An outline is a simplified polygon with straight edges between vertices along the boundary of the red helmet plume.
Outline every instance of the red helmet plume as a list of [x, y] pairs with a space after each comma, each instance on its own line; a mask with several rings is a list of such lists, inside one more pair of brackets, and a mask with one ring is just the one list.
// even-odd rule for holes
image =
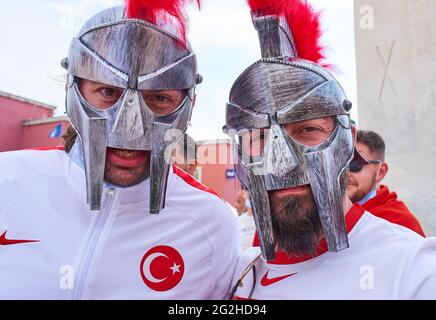
[[[156, 25], [159, 16], [160, 17], [166, 14], [176, 19], [179, 26], [178, 34], [180, 34], [183, 41], [186, 41], [187, 23], [187, 19], [184, 13], [184, 8], [187, 3], [194, 0], [125, 0], [126, 13], [128, 18], [135, 19], [141, 19]], [[200, 9], [200, 0], [195, 0], [195, 1]]]
[[304, 59], [317, 63], [321, 63], [325, 58], [324, 52], [325, 48], [321, 45], [320, 40], [322, 33], [320, 23], [320, 12], [316, 12], [310, 4], [305, 0], [247, 0], [248, 3], [252, 11], [257, 11], [262, 15], [269, 15], [284, 16], [292, 33], [298, 53], [298, 57]]

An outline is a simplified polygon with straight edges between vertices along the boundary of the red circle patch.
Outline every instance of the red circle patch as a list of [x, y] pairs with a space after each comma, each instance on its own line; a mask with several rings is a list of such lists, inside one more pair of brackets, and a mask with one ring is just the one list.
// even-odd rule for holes
[[160, 245], [148, 250], [141, 260], [140, 269], [141, 276], [145, 284], [151, 289], [157, 291], [166, 291], [175, 287], [182, 279], [184, 272], [184, 262], [182, 257], [178, 251], [170, 246]]

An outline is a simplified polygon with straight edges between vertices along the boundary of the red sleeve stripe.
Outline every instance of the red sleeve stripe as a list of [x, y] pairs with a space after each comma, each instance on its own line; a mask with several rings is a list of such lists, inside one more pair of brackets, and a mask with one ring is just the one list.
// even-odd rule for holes
[[39, 147], [24, 149], [22, 150], [34, 150], [41, 151], [56, 150], [65, 151], [64, 146], [47, 146], [45, 147]]
[[181, 178], [188, 184], [198, 189], [212, 194], [218, 197], [222, 200], [224, 201], [222, 197], [217, 194], [214, 190], [205, 186], [198, 181], [193, 177], [176, 166], [172, 164], [174, 174], [175, 174]]
[[244, 297], [234, 296], [231, 300], [247, 301], [251, 300], [255, 300], [256, 299], [242, 298]]

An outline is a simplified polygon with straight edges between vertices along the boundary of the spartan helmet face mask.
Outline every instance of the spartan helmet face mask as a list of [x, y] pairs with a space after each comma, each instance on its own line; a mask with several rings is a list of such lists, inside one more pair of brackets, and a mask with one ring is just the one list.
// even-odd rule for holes
[[[193, 105], [195, 85], [201, 77], [196, 74], [196, 58], [189, 46], [172, 34], [155, 25], [140, 19], [127, 19], [124, 7], [115, 7], [103, 11], [91, 18], [82, 28], [71, 44], [68, 57], [62, 61], [62, 66], [68, 70], [66, 109], [71, 123], [77, 132], [82, 142], [87, 188], [87, 200], [92, 210], [100, 210], [105, 166], [106, 148], [111, 147], [130, 150], [151, 150], [150, 169], [150, 213], [157, 213], [164, 207], [166, 183], [169, 170], [171, 150], [167, 150], [175, 143], [171, 139], [165, 138], [165, 134], [172, 131], [172, 137], [176, 139], [186, 131]], [[118, 101], [110, 108], [103, 110], [96, 108], [86, 101], [79, 90], [77, 78], [85, 79], [121, 88], [123, 93]], [[167, 114], [156, 114], [147, 105], [139, 91], [146, 90], [180, 90], [184, 90], [187, 94], [182, 103], [174, 110]]]
[[[342, 89], [333, 76], [317, 64], [298, 58], [293, 38], [286, 21], [282, 18], [274, 15], [262, 16], [253, 12], [253, 22], [259, 34], [263, 58], [252, 65], [241, 74], [232, 87], [226, 111], [226, 132], [231, 136], [236, 166], [236, 171], [241, 182], [249, 191], [263, 255], [268, 260], [274, 259], [276, 246], [272, 227], [270, 203], [268, 192], [307, 185], [310, 186], [318, 211], [329, 250], [335, 252], [348, 247], [348, 242], [342, 206], [341, 179], [353, 154], [353, 134], [348, 112], [351, 108], [351, 104], [346, 98]], [[290, 136], [284, 126], [287, 124], [325, 117], [333, 117], [337, 125], [328, 139], [316, 146], [301, 145]], [[256, 140], [259, 135], [263, 135], [263, 143]]]

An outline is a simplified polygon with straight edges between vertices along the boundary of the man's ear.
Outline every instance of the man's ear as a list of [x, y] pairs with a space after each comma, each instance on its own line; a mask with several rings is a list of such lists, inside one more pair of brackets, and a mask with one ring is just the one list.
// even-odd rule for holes
[[384, 179], [387, 174], [389, 170], [389, 166], [387, 165], [388, 164], [383, 162], [380, 167], [380, 168], [377, 179], [377, 183], [379, 183]]

